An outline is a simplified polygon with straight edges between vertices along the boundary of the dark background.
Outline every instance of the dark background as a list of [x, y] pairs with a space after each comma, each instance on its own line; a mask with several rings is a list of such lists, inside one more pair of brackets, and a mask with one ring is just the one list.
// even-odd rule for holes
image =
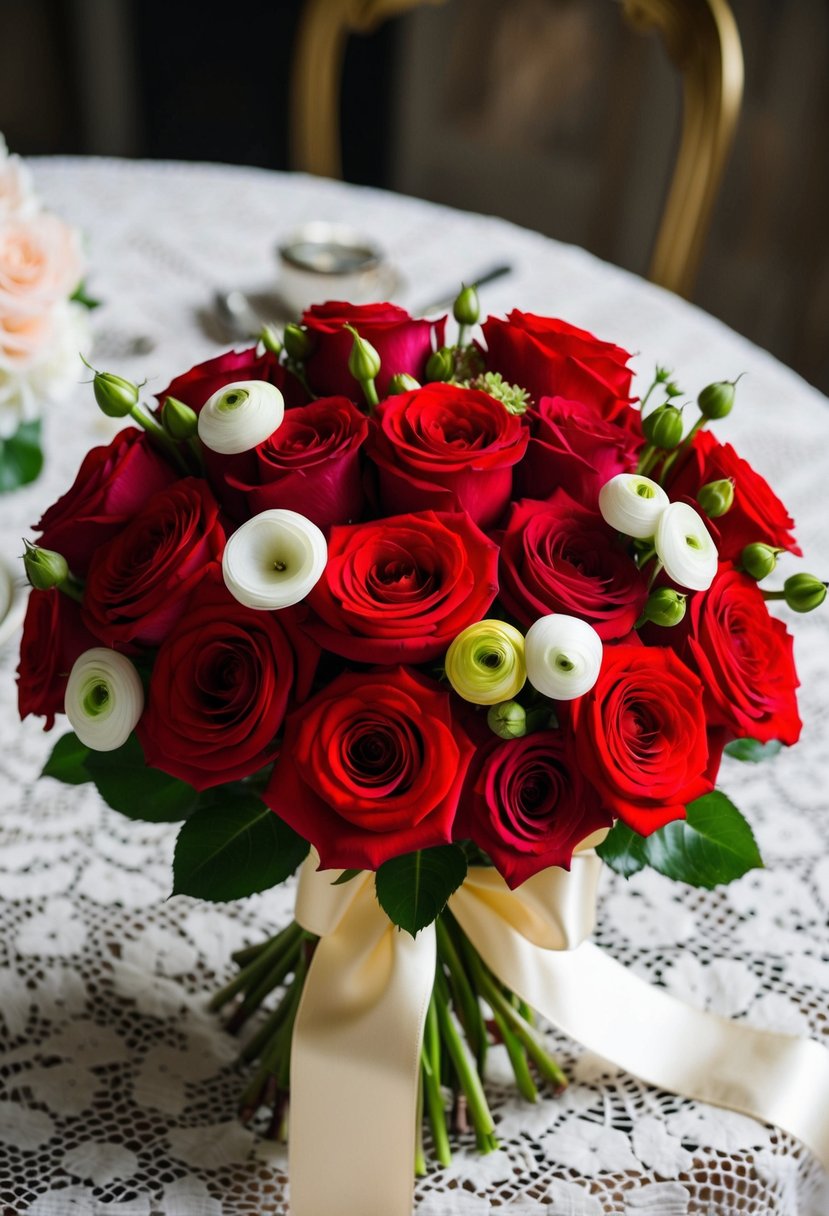
[[[375, 34], [349, 40], [343, 86], [343, 152], [345, 178], [505, 216], [644, 274], [672, 163], [679, 112], [679, 83], [658, 42], [625, 31], [613, 0], [450, 0], [389, 22]], [[0, 126], [13, 150], [25, 154], [99, 154], [215, 161], [288, 169], [289, 66], [302, 0], [251, 0], [196, 4], [183, 0], [0, 0]], [[693, 299], [829, 392], [829, 6], [825, 0], [732, 0], [746, 59], [746, 90], [742, 117]]]

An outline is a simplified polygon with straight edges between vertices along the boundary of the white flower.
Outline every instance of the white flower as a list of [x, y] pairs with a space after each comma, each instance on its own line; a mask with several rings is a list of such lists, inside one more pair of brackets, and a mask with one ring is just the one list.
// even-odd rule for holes
[[601, 638], [590, 625], [580, 619], [564, 614], [555, 613], [538, 619], [528, 630], [525, 640], [525, 655], [528, 679], [536, 690], [555, 700], [564, 701], [579, 697], [591, 689], [599, 676], [603, 650]]
[[198, 417], [198, 436], [206, 447], [220, 454], [229, 455], [249, 451], [270, 437], [281, 423], [284, 415], [284, 399], [279, 389], [266, 381], [248, 380], [228, 384], [212, 395], [203, 406]]
[[647, 477], [632, 473], [619, 473], [604, 484], [599, 493], [598, 503], [601, 514], [609, 525], [626, 536], [642, 539], [653, 537], [662, 513], [669, 504], [669, 499], [662, 487]]
[[143, 687], [138, 673], [133, 665], [124, 655], [102, 647], [97, 647], [86, 651], [77, 659], [70, 673], [65, 694], [65, 712], [80, 741], [94, 751], [111, 751], [124, 744], [140, 718], [144, 703]]
[[327, 561], [327, 546], [324, 535], [316, 525], [301, 514], [285, 509], [272, 509], [260, 513], [243, 524], [230, 538], [224, 550], [222, 569], [226, 587], [240, 603], [255, 609], [275, 610], [287, 607], [303, 600], [323, 574]]
[[670, 579], [677, 584], [690, 590], [703, 591], [709, 588], [716, 574], [718, 562], [718, 553], [713, 540], [698, 513], [688, 503], [676, 502], [666, 507], [660, 515], [655, 536], [656, 553]]
[[0, 222], [12, 218], [25, 218], [32, 215], [38, 210], [39, 206], [32, 182], [30, 171], [18, 155], [10, 155], [4, 138], [0, 132]]

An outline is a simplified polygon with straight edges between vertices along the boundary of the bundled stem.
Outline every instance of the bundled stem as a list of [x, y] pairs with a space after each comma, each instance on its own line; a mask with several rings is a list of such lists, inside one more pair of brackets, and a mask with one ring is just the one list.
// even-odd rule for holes
[[[488, 1154], [499, 1145], [482, 1081], [488, 1047], [493, 1040], [504, 1044], [522, 1097], [535, 1103], [545, 1082], [557, 1094], [567, 1083], [562, 1070], [548, 1053], [529, 1008], [503, 986], [485, 965], [451, 914], [445, 911], [436, 921], [437, 961], [434, 986], [427, 1012], [419, 1071], [415, 1173], [424, 1174], [427, 1168], [422, 1139], [422, 1123], [428, 1119], [434, 1156], [442, 1167], [451, 1162], [450, 1133], [474, 1132], [477, 1148]], [[240, 969], [235, 977], [215, 994], [209, 1005], [215, 1011], [228, 1009], [227, 1030], [238, 1033], [266, 1003], [272, 992], [278, 992], [277, 1004], [265, 1012], [259, 1025], [240, 1051], [239, 1061], [253, 1070], [239, 1101], [240, 1120], [248, 1124], [264, 1109], [268, 1119], [266, 1135], [273, 1139], [286, 1137], [291, 1051], [295, 1019], [316, 940], [294, 922], [270, 940], [243, 948], [232, 957]]]

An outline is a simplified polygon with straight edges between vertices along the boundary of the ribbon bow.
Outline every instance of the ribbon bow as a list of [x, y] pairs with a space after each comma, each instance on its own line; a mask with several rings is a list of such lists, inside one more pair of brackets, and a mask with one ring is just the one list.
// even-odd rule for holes
[[[292, 1216], [412, 1216], [416, 1106], [423, 1026], [434, 980], [436, 960], [435, 929], [430, 925], [414, 938], [393, 926], [375, 899], [372, 874], [365, 873], [335, 887], [330, 871], [318, 871], [312, 854], [300, 873], [295, 919], [320, 938], [310, 967], [294, 1029], [291, 1065], [290, 1176]], [[829, 1052], [815, 1041], [755, 1029], [691, 1007], [642, 981], [586, 940], [593, 930], [601, 862], [591, 847], [575, 853], [570, 871], [548, 868], [512, 891], [493, 868], [473, 867], [448, 906], [486, 964], [504, 984], [570, 1037], [651, 1085], [771, 1122], [797, 1136], [829, 1167]]]

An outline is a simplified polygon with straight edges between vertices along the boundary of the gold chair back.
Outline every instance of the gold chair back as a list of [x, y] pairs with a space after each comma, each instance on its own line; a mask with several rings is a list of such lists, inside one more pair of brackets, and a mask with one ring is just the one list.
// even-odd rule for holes
[[[656, 237], [649, 269], [650, 280], [687, 297], [693, 288], [712, 214], [739, 117], [743, 88], [743, 55], [738, 29], [727, 0], [621, 0], [622, 13], [632, 28], [642, 32], [657, 31], [683, 82], [682, 127], [675, 167]], [[446, 0], [306, 0], [296, 42], [291, 93], [291, 162], [295, 169], [323, 176], [341, 177], [340, 101], [342, 69], [347, 39], [353, 33], [368, 33], [389, 18], [427, 3], [437, 5]]]

